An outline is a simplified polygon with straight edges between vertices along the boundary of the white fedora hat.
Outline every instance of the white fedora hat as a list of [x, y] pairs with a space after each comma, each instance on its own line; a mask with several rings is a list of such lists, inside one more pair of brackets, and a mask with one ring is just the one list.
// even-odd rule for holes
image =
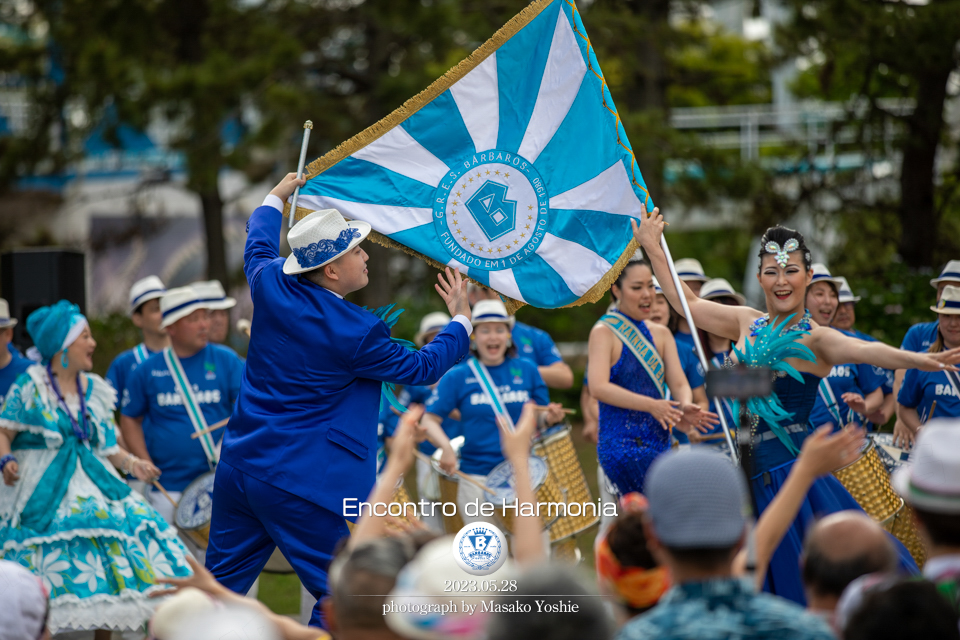
[[939, 283], [945, 281], [957, 282], [960, 283], [960, 260], [951, 260], [946, 265], [941, 272], [939, 277], [931, 280], [930, 283], [934, 288], [938, 287]]
[[144, 303], [150, 300], [160, 298], [166, 291], [166, 287], [159, 277], [152, 275], [139, 280], [132, 285], [129, 294], [129, 312], [131, 315]]
[[708, 300], [724, 297], [731, 297], [737, 300], [740, 305], [745, 304], [745, 297], [734, 290], [733, 286], [725, 278], [714, 278], [705, 283], [701, 289], [700, 298]]
[[414, 336], [414, 342], [419, 346], [425, 345], [425, 337], [430, 334], [437, 332], [443, 329], [451, 322], [451, 318], [447, 313], [441, 312], [433, 312], [424, 316], [421, 320], [418, 333]]
[[359, 244], [371, 232], [371, 224], [361, 221], [346, 221], [337, 209], [325, 209], [312, 212], [297, 223], [288, 233], [288, 241], [292, 252], [284, 264], [283, 273], [292, 275], [323, 267]]
[[861, 296], [855, 296], [845, 277], [839, 276], [841, 277], [834, 278], [840, 282], [840, 289], [838, 295], [840, 305], [841, 304], [851, 302], [855, 303], [861, 300]]
[[506, 323], [512, 328], [515, 323], [515, 318], [507, 313], [505, 306], [501, 300], [481, 300], [476, 303], [473, 308], [471, 321], [474, 326], [478, 324], [499, 322]]
[[18, 322], [18, 319], [10, 317], [8, 301], [0, 297], [0, 329], [10, 328], [15, 326]]
[[834, 278], [825, 264], [821, 263], [815, 263], [810, 266], [813, 273], [810, 286], [818, 282], [829, 282], [839, 294], [840, 282], [840, 278]]
[[194, 282], [190, 286], [195, 289], [199, 298], [207, 302], [208, 304], [207, 308], [214, 310], [224, 310], [232, 308], [236, 305], [236, 299], [227, 296], [223, 286], [219, 281], [216, 280]]
[[892, 477], [892, 485], [906, 502], [924, 510], [950, 514], [960, 514], [960, 420], [953, 418], [939, 418], [931, 420], [920, 430], [915, 447], [910, 456], [910, 463], [895, 471]]
[[944, 288], [940, 299], [936, 306], [930, 307], [931, 310], [941, 314], [960, 314], [960, 287], [949, 285]]
[[161, 328], [165, 328], [199, 309], [209, 309], [209, 303], [202, 299], [193, 285], [168, 290], [160, 299], [162, 317]]
[[663, 291], [656, 276], [653, 276], [652, 280], [655, 288], [656, 294], [660, 295], [664, 295]]
[[704, 270], [701, 264], [697, 259], [688, 258], [684, 258], [675, 261], [675, 266], [677, 274], [682, 281], [694, 281], [707, 282], [709, 279], [705, 274]]

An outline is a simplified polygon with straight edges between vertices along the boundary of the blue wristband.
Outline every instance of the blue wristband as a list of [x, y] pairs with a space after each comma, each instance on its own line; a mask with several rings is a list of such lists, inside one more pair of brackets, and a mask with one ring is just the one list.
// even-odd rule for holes
[[17, 460], [13, 454], [8, 454], [0, 458], [0, 474], [9, 462]]

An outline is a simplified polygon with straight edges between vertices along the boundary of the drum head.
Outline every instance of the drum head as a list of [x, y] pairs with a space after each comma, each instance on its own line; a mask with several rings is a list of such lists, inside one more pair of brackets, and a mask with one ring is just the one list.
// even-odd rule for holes
[[544, 444], [557, 438], [562, 437], [571, 430], [571, 426], [567, 420], [564, 421], [548, 428], [537, 433], [533, 440], [533, 445]]
[[[486, 478], [485, 485], [490, 488], [495, 490], [495, 494], [485, 492], [485, 499], [490, 502], [499, 505], [515, 501], [516, 493], [514, 486], [514, 473], [511, 463], [506, 461], [497, 465]], [[531, 490], [536, 491], [545, 483], [548, 473], [548, 468], [546, 462], [538, 456], [530, 456], [528, 464], [531, 482]]]
[[212, 512], [212, 496], [214, 484], [215, 472], [211, 471], [202, 475], [189, 484], [183, 492], [179, 501], [176, 513], [176, 524], [180, 529], [190, 530], [199, 528], [211, 522]]

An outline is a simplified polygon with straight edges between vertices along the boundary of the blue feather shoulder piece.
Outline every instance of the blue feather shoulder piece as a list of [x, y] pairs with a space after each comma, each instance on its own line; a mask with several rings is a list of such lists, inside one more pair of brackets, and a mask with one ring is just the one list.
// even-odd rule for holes
[[[743, 350], [733, 347], [739, 362], [750, 367], [759, 368], [769, 368], [775, 372], [788, 375], [801, 382], [805, 382], [799, 371], [786, 361], [791, 358], [814, 362], [816, 359], [814, 353], [806, 346], [797, 341], [810, 333], [808, 330], [789, 326], [795, 313], [775, 326], [768, 323], [763, 326], [758, 326], [753, 333], [754, 341], [746, 340]], [[794, 454], [800, 453], [780, 423], [793, 419], [794, 413], [786, 411], [775, 392], [765, 398], [750, 398], [747, 402], [747, 408], [751, 413], [767, 422], [771, 429], [781, 442]]]
[[[365, 308], [384, 322], [390, 330], [393, 328], [402, 313], [405, 309], [400, 309], [394, 310], [395, 304], [392, 303], [372, 310]], [[385, 401], [393, 408], [402, 414], [406, 409], [398, 400], [395, 393], [396, 383], [382, 382], [380, 410], [383, 410]], [[412, 351], [417, 351], [415, 344], [408, 340], [397, 338], [391, 336], [391, 342], [398, 344]]]

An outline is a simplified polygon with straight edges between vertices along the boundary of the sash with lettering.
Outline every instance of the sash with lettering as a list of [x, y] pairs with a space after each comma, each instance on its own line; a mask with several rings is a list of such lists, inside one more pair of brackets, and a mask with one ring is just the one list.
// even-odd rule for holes
[[217, 452], [212, 437], [206, 431], [208, 426], [194, 394], [192, 387], [183, 369], [181, 362], [171, 347], [166, 347], [163, 351], [164, 358], [173, 380], [195, 432], [200, 433], [199, 440], [206, 456], [211, 466], [217, 465], [218, 460]]
[[144, 343], [140, 343], [135, 347], [133, 352], [137, 365], [141, 364], [149, 357], [149, 353], [146, 348]]
[[476, 377], [481, 388], [486, 395], [490, 398], [492, 408], [497, 418], [503, 420], [506, 424], [509, 431], [515, 431], [515, 426], [513, 420], [506, 408], [498, 389], [485, 365], [476, 358], [472, 356], [468, 362], [469, 367]]
[[819, 386], [818, 392], [832, 418], [836, 421], [835, 428], [842, 428], [844, 423], [840, 414], [838, 402], [834, 392], [826, 377], [821, 379]]
[[668, 392], [665, 379], [665, 367], [654, 345], [650, 343], [629, 318], [617, 311], [612, 311], [601, 318], [598, 322], [612, 330], [614, 334], [631, 352], [644, 368], [664, 399]]
[[[953, 371], [943, 371], [951, 384], [953, 388], [953, 392], [955, 397], [960, 398], [960, 376], [957, 372]], [[931, 414], [930, 418], [934, 417]]]
[[371, 223], [371, 240], [405, 251], [437, 267], [448, 266], [503, 295], [508, 311], [524, 304], [552, 309], [600, 301], [636, 249], [629, 220], [639, 217], [642, 205], [652, 210], [652, 202], [580, 14], [573, 0], [534, 0], [472, 54], [394, 112], [307, 166], [295, 216], [300, 219], [313, 210], [335, 208], [348, 218]]

